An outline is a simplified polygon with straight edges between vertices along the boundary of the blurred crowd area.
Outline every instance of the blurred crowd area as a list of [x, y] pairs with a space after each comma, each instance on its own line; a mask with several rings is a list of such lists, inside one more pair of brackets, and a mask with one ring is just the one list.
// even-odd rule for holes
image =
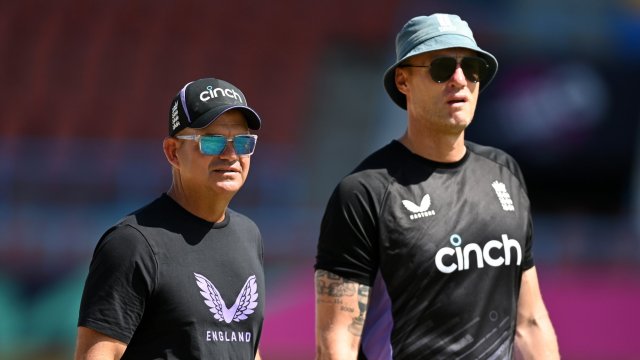
[[533, 206], [535, 233], [534, 251], [544, 297], [555, 324], [564, 359], [640, 359], [635, 325], [640, 321], [640, 118], [640, 0], [578, 0], [394, 1], [390, 0], [264, 1], [34, 1], [0, 1], [0, 246], [0, 359], [69, 359], [73, 351], [80, 296], [94, 247], [105, 228], [168, 189], [171, 175], [160, 145], [166, 134], [170, 100], [187, 81], [212, 76], [228, 80], [243, 90], [250, 104], [264, 118], [248, 181], [231, 206], [255, 219], [264, 237], [268, 300], [262, 349], [264, 359], [313, 359], [313, 267], [316, 239], [324, 205], [335, 184], [367, 154], [402, 134], [406, 115], [387, 98], [382, 86], [382, 74], [395, 59], [395, 34], [411, 16], [440, 12], [456, 13], [469, 22], [479, 45], [495, 54], [501, 64], [495, 81], [481, 94], [477, 113], [466, 137], [474, 142], [503, 148], [518, 160], [524, 172]]

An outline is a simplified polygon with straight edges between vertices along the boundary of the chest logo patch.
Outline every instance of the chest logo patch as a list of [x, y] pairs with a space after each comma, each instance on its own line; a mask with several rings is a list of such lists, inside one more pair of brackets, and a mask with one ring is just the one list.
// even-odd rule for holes
[[405, 208], [411, 212], [410, 219], [413, 220], [420, 218], [431, 216], [435, 214], [435, 210], [429, 210], [431, 204], [431, 200], [429, 194], [427, 194], [421, 199], [420, 205], [416, 205], [416, 204], [408, 200], [402, 200], [402, 204], [403, 204]]
[[257, 301], [258, 297], [256, 279], [255, 275], [251, 275], [246, 281], [243, 287], [238, 295], [234, 304], [228, 309], [219, 292], [210, 280], [200, 274], [194, 273], [198, 287], [201, 289], [200, 293], [204, 298], [204, 302], [209, 308], [215, 319], [219, 321], [223, 321], [227, 323], [236, 322], [247, 319], [249, 315], [253, 313], [258, 303]]
[[514, 211], [515, 209], [514, 205], [509, 193], [507, 191], [506, 187], [504, 183], [497, 181], [493, 181], [492, 186], [504, 211]]

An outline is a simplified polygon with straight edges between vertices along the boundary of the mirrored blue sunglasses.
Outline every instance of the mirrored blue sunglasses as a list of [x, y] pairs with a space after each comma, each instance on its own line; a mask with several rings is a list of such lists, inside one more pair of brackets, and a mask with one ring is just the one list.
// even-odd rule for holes
[[207, 155], [220, 155], [226, 147], [228, 142], [232, 143], [236, 154], [239, 156], [250, 156], [254, 152], [257, 140], [257, 135], [247, 134], [242, 134], [240, 135], [236, 135], [231, 138], [228, 138], [222, 135], [177, 135], [176, 138], [180, 139], [197, 141], [199, 144], [199, 149], [202, 154]]

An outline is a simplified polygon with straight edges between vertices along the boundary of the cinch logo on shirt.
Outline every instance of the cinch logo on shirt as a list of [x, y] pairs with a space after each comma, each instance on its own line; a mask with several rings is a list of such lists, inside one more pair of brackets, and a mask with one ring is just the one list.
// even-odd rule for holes
[[408, 200], [402, 200], [402, 204], [406, 207], [405, 208], [413, 213], [410, 217], [411, 221], [416, 219], [434, 215], [436, 211], [432, 210], [429, 210], [431, 203], [430, 197], [427, 193], [422, 199], [420, 205], [417, 205], [412, 202]]
[[[511, 264], [512, 249], [516, 249], [517, 259], [516, 264], [520, 266], [522, 259], [522, 251], [519, 242], [513, 239], [509, 239], [508, 234], [501, 234], [502, 241], [494, 240], [488, 241], [482, 249], [477, 243], [470, 243], [462, 247], [462, 239], [459, 235], [455, 234], [450, 236], [450, 241], [454, 248], [448, 247], [444, 247], [437, 252], [435, 258], [436, 267], [443, 273], [451, 273], [455, 271], [460, 271], [469, 270], [471, 262], [471, 255], [475, 254], [475, 263], [478, 268], [483, 268], [485, 263], [492, 267], [506, 266]], [[498, 249], [500, 256], [495, 257], [496, 252], [494, 251], [492, 256], [492, 249]]]
[[215, 319], [219, 321], [223, 321], [228, 324], [233, 321], [238, 322], [247, 319], [248, 315], [252, 314], [258, 303], [257, 301], [258, 297], [256, 279], [255, 275], [251, 275], [246, 281], [235, 302], [230, 308], [227, 308], [225, 303], [216, 287], [204, 276], [194, 272], [198, 287], [202, 290], [200, 292], [204, 298], [204, 302], [209, 308]]

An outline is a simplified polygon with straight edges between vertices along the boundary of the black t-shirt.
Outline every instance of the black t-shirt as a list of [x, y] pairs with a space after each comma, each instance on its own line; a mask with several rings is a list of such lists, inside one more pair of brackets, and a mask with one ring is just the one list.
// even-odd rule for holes
[[532, 267], [530, 205], [522, 175], [515, 161], [501, 150], [466, 142], [466, 155], [456, 163], [437, 163], [413, 154], [399, 142], [394, 141], [367, 158], [337, 186], [328, 203], [322, 222], [315, 267], [371, 287], [369, 304], [361, 341], [360, 358], [377, 359], [502, 359], [511, 357], [515, 328], [516, 312], [522, 271]]
[[128, 344], [124, 359], [254, 359], [261, 334], [265, 296], [264, 283], [262, 239], [257, 226], [247, 217], [228, 209], [224, 221], [220, 223], [208, 222], [189, 213], [164, 193], [160, 198], [125, 218], [106, 232], [96, 246], [82, 298], [78, 325], [90, 328]]

